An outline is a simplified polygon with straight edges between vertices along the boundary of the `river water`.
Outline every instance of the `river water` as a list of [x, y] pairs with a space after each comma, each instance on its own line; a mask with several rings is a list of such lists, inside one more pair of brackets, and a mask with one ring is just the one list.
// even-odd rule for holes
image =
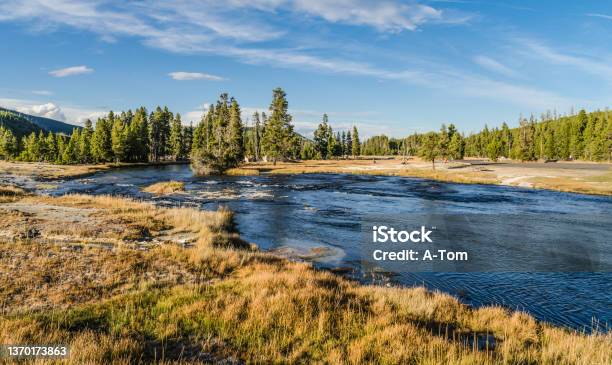
[[[203, 209], [215, 209], [220, 205], [229, 206], [235, 213], [241, 236], [265, 250], [285, 250], [301, 252], [323, 247], [325, 254], [311, 259], [317, 267], [341, 269], [359, 280], [394, 285], [422, 285], [454, 295], [464, 302], [474, 306], [497, 305], [528, 312], [538, 319], [589, 332], [595, 326], [606, 332], [612, 324], [612, 272], [524, 273], [520, 272], [456, 273], [397, 273], [392, 275], [372, 276], [362, 271], [359, 246], [362, 242], [361, 221], [373, 215], [399, 215], [420, 212], [436, 212], [455, 214], [563, 214], [574, 217], [604, 216], [612, 217], [612, 198], [498, 186], [451, 184], [413, 178], [332, 174], [272, 175], [229, 177], [194, 177], [188, 165], [171, 165], [160, 167], [127, 168], [98, 173], [90, 177], [60, 182], [58, 188], [42, 192], [57, 195], [69, 193], [110, 194], [134, 197], [169, 206], [193, 206]], [[170, 180], [185, 181], [187, 194], [157, 197], [141, 192], [141, 188], [156, 182]], [[610, 226], [599, 227], [601, 235], [610, 235]], [[503, 244], [512, 245], [513, 241], [509, 240]], [[555, 230], [554, 225], [544, 229]]]

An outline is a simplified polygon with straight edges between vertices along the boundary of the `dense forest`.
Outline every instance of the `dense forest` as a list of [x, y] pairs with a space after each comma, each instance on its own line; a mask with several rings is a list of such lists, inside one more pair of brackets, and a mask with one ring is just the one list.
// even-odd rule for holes
[[218, 173], [246, 161], [264, 161], [354, 158], [358, 156], [419, 156], [433, 163], [436, 159], [457, 160], [465, 157], [485, 157], [495, 161], [500, 158], [509, 158], [523, 161], [570, 159], [606, 161], [612, 157], [612, 115], [611, 111], [581, 112], [569, 116], [543, 115], [540, 120], [520, 118], [518, 127], [510, 129], [505, 122], [500, 128], [485, 128], [479, 132], [464, 136], [453, 124], [443, 125], [438, 132], [411, 135], [405, 138], [390, 138], [384, 135], [374, 136], [361, 142], [357, 128], [335, 133], [325, 113], [311, 140], [294, 132], [285, 92], [277, 87], [272, 94], [272, 101], [267, 112], [255, 112], [248, 126], [243, 123], [238, 101], [225, 93], [221, 94], [218, 101], [208, 109], [197, 126], [184, 126], [178, 113], [174, 114], [165, 107], [158, 107], [150, 113], [143, 107], [117, 114], [112, 111], [94, 124], [88, 119], [83, 128], [75, 128], [70, 135], [48, 132], [36, 127], [20, 115], [5, 111], [0, 112], [0, 158], [27, 161], [41, 161], [62, 164], [117, 162], [146, 162], [190, 160], [201, 173]]

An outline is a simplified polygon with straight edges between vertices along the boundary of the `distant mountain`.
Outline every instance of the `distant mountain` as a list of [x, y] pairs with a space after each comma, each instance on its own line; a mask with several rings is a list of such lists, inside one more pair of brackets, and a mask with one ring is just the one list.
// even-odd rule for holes
[[67, 135], [71, 135], [73, 128], [81, 128], [81, 127], [66, 123], [58, 121], [53, 119], [31, 115], [7, 109], [0, 107], [0, 112], [8, 112], [23, 118], [37, 126], [41, 129], [46, 131], [50, 131], [56, 133], [62, 133]]
[[33, 132], [38, 133], [43, 129], [21, 116], [12, 112], [2, 109], [0, 112], [0, 125], [12, 131], [13, 134], [19, 138], [30, 134]]

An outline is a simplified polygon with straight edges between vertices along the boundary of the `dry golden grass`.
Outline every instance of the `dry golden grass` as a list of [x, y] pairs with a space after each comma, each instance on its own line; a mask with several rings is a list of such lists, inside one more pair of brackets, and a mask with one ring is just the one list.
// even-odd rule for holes
[[17, 200], [22, 197], [28, 194], [25, 190], [17, 186], [6, 184], [0, 184], [0, 203], [11, 202]]
[[26, 194], [25, 190], [19, 187], [12, 185], [0, 184], [0, 196], [21, 196]]
[[183, 182], [173, 181], [169, 181], [165, 182], [159, 182], [148, 186], [141, 190], [145, 192], [158, 195], [168, 195], [177, 193], [185, 191]]
[[34, 178], [54, 180], [52, 179], [79, 177], [88, 175], [100, 171], [106, 170], [112, 167], [110, 164], [90, 165], [58, 165], [47, 163], [0, 161], [0, 174], [9, 174], [25, 176], [29, 176]]
[[[120, 198], [77, 195], [59, 198], [25, 197], [17, 202], [69, 208], [93, 210], [96, 219], [108, 216], [118, 224], [128, 226], [136, 224], [146, 227], [151, 237], [162, 238], [167, 243], [144, 251], [135, 250], [117, 240], [115, 250], [92, 248], [66, 252], [35, 241], [0, 243], [0, 258], [16, 252], [15, 258], [0, 261], [0, 292], [5, 314], [0, 317], [0, 343], [67, 343], [73, 349], [68, 363], [209, 362], [238, 360], [251, 363], [420, 364], [609, 364], [612, 357], [612, 334], [585, 335], [539, 323], [527, 314], [494, 307], [474, 309], [464, 305], [451, 296], [421, 288], [394, 288], [361, 285], [325, 271], [315, 270], [307, 263], [298, 263], [254, 250], [238, 237], [229, 211], [207, 212], [184, 208], [169, 209]], [[180, 237], [190, 237], [190, 244], [171, 244]], [[43, 220], [51, 217], [33, 215], [30, 220]]]
[[225, 171], [225, 174], [231, 176], [249, 176], [260, 175], [260, 174], [259, 170], [251, 168], [242, 168], [238, 167], [240, 168], [232, 168]]
[[549, 189], [553, 190], [598, 195], [612, 195], [612, 171], [601, 175], [574, 177], [570, 178], [554, 177], [537, 177], [529, 180], [535, 188]]
[[59, 165], [41, 162], [21, 162], [0, 160], [0, 174], [8, 174], [32, 177], [36, 179], [49, 180], [53, 180], [65, 178], [72, 178], [83, 177], [101, 171], [109, 170], [113, 168], [146, 166], [151, 165], [155, 165], [176, 164], [176, 162], [168, 161], [169, 162], [146, 163], [115, 163], [93, 164], [63, 165]]
[[394, 159], [374, 160], [368, 159], [360, 159], [356, 160], [321, 160], [290, 162], [280, 162], [275, 165], [268, 163], [255, 163], [247, 164], [238, 169], [240, 175], [257, 175], [261, 173], [282, 174], [332, 173], [372, 175], [398, 176], [415, 177], [449, 182], [464, 183], [498, 184], [499, 180], [495, 175], [489, 172], [455, 169], [447, 169], [449, 165], [439, 164], [435, 171], [431, 169], [431, 165], [418, 160], [402, 164], [402, 160]]

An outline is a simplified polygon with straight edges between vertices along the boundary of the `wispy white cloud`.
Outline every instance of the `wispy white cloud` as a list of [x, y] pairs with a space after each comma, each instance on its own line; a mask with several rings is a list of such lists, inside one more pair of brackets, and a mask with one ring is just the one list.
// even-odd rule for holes
[[532, 57], [534, 56], [552, 64], [571, 66], [584, 72], [589, 73], [599, 77], [603, 77], [609, 80], [612, 80], [612, 67], [608, 60], [600, 60], [582, 55], [568, 53], [559, 51], [553, 48], [531, 39], [518, 39], [517, 43], [525, 47], [528, 52], [523, 52], [527, 55]]
[[488, 70], [510, 77], [516, 77], [518, 76], [517, 72], [492, 58], [483, 55], [479, 55], [474, 58], [474, 62]]
[[612, 20], [612, 15], [603, 14], [599, 13], [587, 13], [586, 16], [593, 17], [601, 18], [609, 20]]
[[31, 93], [36, 95], [49, 96], [53, 94], [51, 91], [45, 90], [33, 90]]
[[102, 109], [71, 105], [60, 107], [57, 103], [51, 102], [43, 102], [34, 100], [30, 100], [9, 98], [0, 98], [0, 106], [28, 114], [45, 117], [77, 125], [82, 125], [86, 119], [90, 119], [95, 122], [97, 118], [106, 115], [107, 111]]
[[79, 65], [81, 66], [75, 66], [63, 68], [55, 70], [49, 72], [50, 75], [58, 78], [77, 75], [83, 74], [87, 74], [93, 72], [94, 70], [84, 65]]
[[[204, 0], [199, 2], [173, 1], [112, 2], [108, 0], [81, 2], [65, 0], [5, 0], [0, 3], [0, 20], [16, 20], [51, 26], [67, 26], [112, 39], [129, 36], [142, 40], [146, 45], [176, 53], [211, 54], [230, 57], [244, 63], [269, 65], [301, 70], [371, 77], [381, 80], [397, 81], [458, 94], [496, 100], [517, 105], [550, 108], [559, 107], [567, 101], [555, 93], [514, 83], [494, 81], [486, 77], [432, 63], [398, 69], [369, 62], [329, 55], [335, 53], [330, 50], [305, 48], [296, 43], [294, 48], [281, 47], [282, 42], [264, 42], [284, 37], [290, 31], [271, 20], [277, 12], [288, 12], [298, 17], [306, 15], [329, 22], [369, 27], [381, 32], [397, 32], [415, 30], [426, 24], [459, 21], [448, 18], [445, 10], [417, 3], [384, 0], [374, 3], [363, 0], [341, 0], [332, 2], [320, 0], [230, 0], [222, 5], [218, 1]], [[489, 69], [508, 74], [509, 68], [499, 62], [489, 62]], [[252, 17], [251, 10], [261, 12]], [[577, 63], [576, 58], [563, 61]], [[606, 70], [606, 65], [596, 64]]]
[[380, 31], [398, 32], [405, 30], [414, 30], [419, 26], [431, 20], [440, 20], [443, 12], [430, 6], [413, 3], [409, 4], [394, 1], [378, 1], [374, 2], [362, 0], [343, 0], [337, 1], [315, 0], [297, 0], [292, 3], [295, 10], [320, 17], [330, 22], [370, 26]]
[[168, 74], [172, 79], [181, 81], [196, 80], [203, 80], [220, 81], [225, 79], [219, 76], [198, 72], [186, 72], [178, 71], [176, 72], [172, 72]]

